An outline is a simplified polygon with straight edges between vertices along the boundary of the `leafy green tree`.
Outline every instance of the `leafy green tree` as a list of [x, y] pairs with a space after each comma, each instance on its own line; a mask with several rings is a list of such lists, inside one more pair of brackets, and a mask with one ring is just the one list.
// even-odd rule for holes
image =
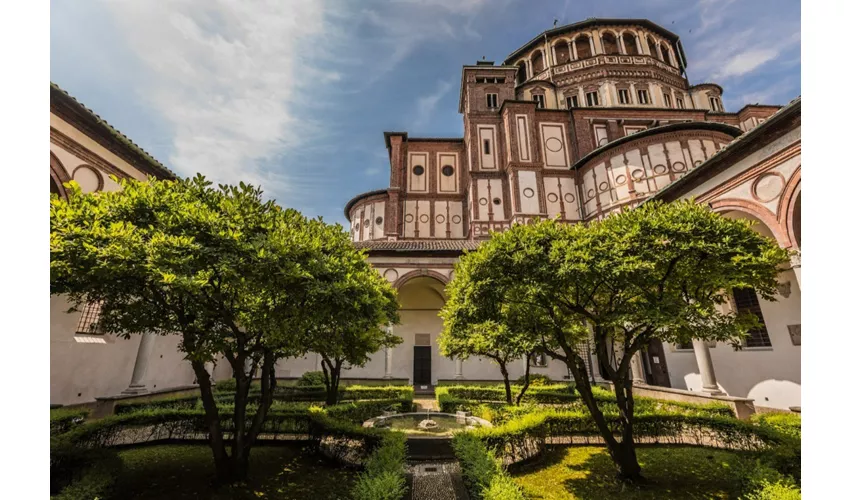
[[[284, 210], [270, 201], [263, 201], [261, 190], [248, 185], [214, 187], [200, 175], [192, 179], [165, 181], [150, 179], [146, 182], [120, 180], [121, 191], [83, 195], [78, 186], [71, 183], [69, 201], [51, 198], [51, 294], [66, 294], [72, 304], [100, 303], [99, 325], [104, 331], [123, 337], [146, 333], [181, 336], [179, 347], [193, 368], [199, 385], [218, 477], [223, 482], [243, 480], [247, 475], [249, 454], [270, 408], [275, 387], [275, 361], [302, 352], [305, 331], [311, 329], [316, 318], [308, 306], [318, 290], [328, 287], [339, 251], [325, 246], [326, 224], [306, 218], [293, 209]], [[228, 454], [222, 431], [222, 416], [213, 396], [210, 378], [203, 365], [221, 353], [232, 368], [236, 383], [233, 418], [234, 429]], [[255, 409], [248, 413], [250, 384], [259, 373], [260, 396]]]
[[328, 269], [329, 274], [313, 294], [309, 307], [315, 319], [305, 333], [304, 350], [320, 354], [323, 379], [326, 389], [326, 404], [330, 405], [338, 403], [340, 378], [342, 369], [365, 365], [370, 359], [370, 355], [384, 348], [392, 347], [403, 342], [400, 337], [391, 334], [385, 326], [390, 323], [397, 323], [399, 306], [395, 289], [370, 266], [363, 253], [353, 248], [347, 234], [338, 226], [326, 228], [323, 238], [325, 246], [335, 257]]
[[[650, 203], [587, 225], [567, 225], [551, 220], [511, 228], [462, 258], [454, 278], [468, 285], [454, 288], [453, 320], [468, 325], [482, 325], [494, 320], [492, 308], [479, 306], [491, 300], [491, 288], [495, 286], [509, 303], [525, 307], [548, 355], [565, 363], [576, 379], [576, 386], [624, 480], [641, 480], [640, 469], [635, 453], [633, 428], [634, 408], [630, 363], [633, 356], [655, 339], [675, 343], [696, 339], [737, 343], [757, 321], [751, 314], [723, 313], [719, 306], [727, 300], [727, 291], [737, 287], [750, 287], [767, 300], [774, 300], [778, 267], [788, 261], [788, 253], [771, 240], [754, 232], [747, 221], [727, 219], [692, 201], [668, 204]], [[598, 352], [610, 338], [620, 346], [623, 355], [617, 360], [599, 357], [604, 369], [612, 375], [618, 411], [619, 439], [592, 395], [588, 369], [578, 349], [590, 336]]]
[[[529, 315], [527, 306], [509, 302], [505, 296], [512, 292], [495, 283], [472, 283], [468, 274], [458, 274], [446, 287], [447, 301], [440, 314], [444, 321], [444, 329], [438, 340], [441, 353], [445, 356], [467, 360], [471, 356], [479, 356], [489, 358], [498, 365], [503, 379], [507, 404], [514, 404], [509, 373], [506, 365], [516, 360], [524, 358], [524, 371], [523, 384], [516, 398], [515, 404], [520, 404], [530, 382], [529, 376], [531, 356], [540, 346], [540, 336], [533, 323], [534, 317]], [[492, 318], [478, 323], [470, 323], [463, 320], [462, 309], [465, 305], [462, 299], [462, 294], [455, 291], [476, 286], [484, 287], [477, 295], [479, 302], [475, 305], [481, 315]], [[474, 259], [473, 254], [464, 258]]]

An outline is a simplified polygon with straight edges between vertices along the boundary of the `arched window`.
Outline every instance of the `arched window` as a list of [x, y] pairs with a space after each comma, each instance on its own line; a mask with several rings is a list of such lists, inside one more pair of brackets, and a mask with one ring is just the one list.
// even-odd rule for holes
[[623, 33], [622, 36], [626, 54], [631, 55], [638, 55], [639, 53], [637, 41], [635, 37], [632, 33]]
[[736, 309], [739, 314], [749, 313], [755, 316], [759, 322], [758, 326], [751, 329], [748, 333], [745, 343], [745, 347], [771, 347], [771, 342], [766, 328], [764, 319], [758, 299], [757, 293], [751, 288], [734, 288], [732, 291], [733, 299]]
[[592, 56], [590, 40], [586, 35], [581, 35], [575, 39], [575, 46], [578, 59], [583, 59], [588, 58]]
[[660, 47], [659, 49], [662, 55], [663, 61], [667, 64], [671, 66], [672, 66], [672, 62], [669, 49], [666, 47]]
[[526, 65], [524, 61], [520, 61], [516, 64], [519, 68], [517, 74], [517, 83], [523, 83], [527, 78], [527, 72]]
[[650, 35], [647, 35], [647, 42], [649, 49], [649, 55], [657, 59], [662, 59], [658, 55], [658, 47], [656, 39]]
[[793, 207], [792, 212], [792, 230], [794, 234], [792, 236], [798, 248], [802, 249], [801, 248], [801, 194], [802, 193], [798, 194]]
[[602, 41], [603, 49], [605, 54], [620, 54], [619, 48], [616, 37], [610, 32], [606, 32], [606, 33], [602, 35]]
[[555, 44], [554, 48], [556, 59], [557, 64], [563, 64], [568, 63], [571, 57], [569, 45], [568, 43], [562, 40], [560, 40]]
[[544, 67], [543, 53], [540, 51], [536, 51], [532, 56], [531, 60], [532, 70], [532, 74], [536, 75], [543, 71]]

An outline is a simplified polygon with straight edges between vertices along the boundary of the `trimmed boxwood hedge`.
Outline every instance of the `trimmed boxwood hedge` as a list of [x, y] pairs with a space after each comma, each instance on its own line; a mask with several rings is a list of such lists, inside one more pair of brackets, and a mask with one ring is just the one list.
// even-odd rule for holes
[[757, 414], [751, 417], [750, 421], [756, 425], [762, 427], [774, 429], [778, 432], [801, 439], [801, 417], [799, 414], [787, 413], [777, 413], [767, 413]]
[[50, 435], [55, 436], [69, 431], [75, 427], [85, 422], [91, 412], [86, 409], [57, 408], [50, 410]]
[[452, 440], [452, 446], [460, 464], [464, 482], [470, 495], [474, 499], [520, 500], [524, 498], [522, 490], [505, 471], [497, 459], [492, 450], [489, 450], [483, 441], [472, 433], [465, 432], [455, 435]]
[[368, 458], [364, 465], [364, 471], [360, 476], [352, 491], [353, 499], [358, 500], [401, 500], [405, 496], [407, 489], [405, 476], [406, 438], [403, 433], [388, 431], [381, 438], [381, 443]]
[[[412, 386], [348, 386], [340, 389], [340, 402], [372, 400], [395, 400], [412, 403], [414, 394]], [[120, 414], [155, 409], [201, 409], [200, 395], [192, 395], [149, 401], [119, 403], [115, 405], [115, 413]], [[325, 386], [283, 386], [276, 388], [273, 397], [276, 402], [310, 402], [323, 403], [325, 399]], [[219, 387], [215, 394], [216, 401], [221, 405], [226, 405], [233, 402], [235, 396], [233, 392], [223, 390]], [[248, 398], [249, 404], [257, 402], [260, 397], [259, 391], [251, 391]], [[220, 385], [228, 381], [221, 381]]]

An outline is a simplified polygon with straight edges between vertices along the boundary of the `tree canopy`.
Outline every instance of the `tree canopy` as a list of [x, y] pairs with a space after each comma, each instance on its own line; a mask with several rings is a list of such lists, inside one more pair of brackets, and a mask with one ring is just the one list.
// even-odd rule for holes
[[[365, 257], [344, 241], [342, 229], [263, 200], [261, 190], [245, 184], [215, 187], [200, 175], [192, 179], [140, 181], [121, 179], [121, 191], [83, 194], [75, 183], [69, 183], [69, 201], [51, 198], [51, 294], [64, 293], [76, 307], [89, 302], [100, 303], [99, 328], [121, 337], [146, 333], [180, 335], [180, 346], [196, 373], [211, 435], [211, 444], [219, 476], [224, 480], [240, 480], [247, 474], [248, 455], [270, 407], [275, 386], [275, 362], [281, 358], [304, 353], [309, 336], [326, 317], [316, 313], [315, 305], [327, 298], [330, 290], [346, 290], [348, 294], [336, 296], [339, 308], [350, 312], [378, 300], [381, 313], [391, 310], [385, 284], [377, 277], [367, 278]], [[226, 452], [217, 407], [204, 363], [221, 354], [232, 367], [236, 385], [234, 428], [230, 457]], [[259, 372], [261, 398], [249, 426], [246, 412], [250, 383]], [[374, 329], [385, 320], [383, 315], [370, 312], [359, 319], [356, 327]]]
[[[632, 438], [633, 396], [629, 370], [632, 357], [653, 339], [669, 342], [684, 342], [693, 339], [738, 342], [757, 321], [753, 315], [722, 311], [719, 306], [728, 300], [726, 292], [739, 287], [751, 287], [767, 300], [774, 300], [778, 267], [787, 261], [789, 255], [773, 241], [751, 230], [749, 221], [727, 219], [694, 202], [651, 203], [587, 224], [566, 225], [552, 220], [517, 226], [495, 235], [474, 253], [464, 256], [457, 270], [450, 324], [456, 321], [479, 328], [502, 320], [504, 307], [520, 307], [524, 327], [514, 326], [515, 331], [537, 331], [545, 351], [552, 357], [565, 362], [623, 477], [636, 480], [640, 475]], [[592, 396], [587, 367], [577, 348], [590, 337], [598, 352], [612, 338], [623, 352], [620, 360], [599, 357], [612, 379], [624, 430], [620, 442], [616, 440]], [[493, 307], [493, 289], [501, 296], [499, 307]]]

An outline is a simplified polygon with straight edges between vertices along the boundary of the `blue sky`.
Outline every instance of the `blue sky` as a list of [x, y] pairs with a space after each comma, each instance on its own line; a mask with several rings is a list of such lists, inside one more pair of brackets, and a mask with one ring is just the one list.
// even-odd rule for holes
[[168, 0], [51, 0], [51, 79], [182, 176], [200, 172], [216, 182], [233, 183], [242, 180], [260, 185], [279, 203], [332, 222], [344, 222], [342, 207], [353, 195], [388, 185], [388, 162], [382, 131], [405, 130], [413, 136], [461, 136], [463, 122], [457, 110], [461, 66], [485, 57], [500, 64], [504, 57], [558, 20], [562, 25], [592, 17], [636, 17], [649, 19], [680, 35], [683, 41], [691, 84], [709, 81], [722, 85], [727, 109], [735, 111], [746, 103], [784, 104], [800, 94], [800, 2], [784, 0], [646, 0], [642, 1], [484, 0]]

